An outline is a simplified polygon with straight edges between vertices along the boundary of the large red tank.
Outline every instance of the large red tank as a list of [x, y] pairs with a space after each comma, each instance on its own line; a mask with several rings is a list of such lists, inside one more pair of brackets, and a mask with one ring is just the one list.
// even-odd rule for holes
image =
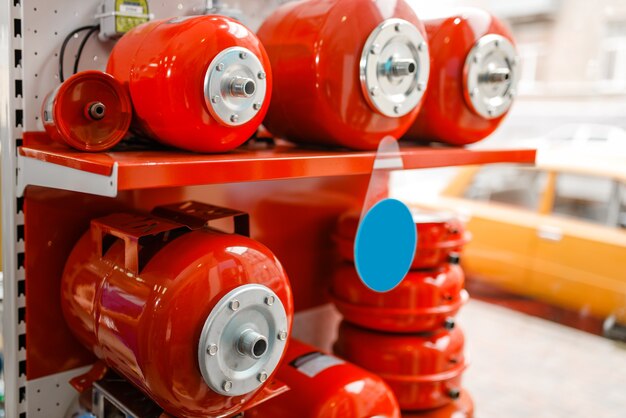
[[331, 294], [334, 303], [346, 321], [370, 329], [392, 332], [422, 332], [446, 328], [451, 329], [454, 325], [454, 316], [468, 299], [468, 295], [464, 288], [464, 273], [458, 264], [449, 264], [435, 270], [411, 271], [399, 285], [391, 291], [383, 293], [372, 291], [363, 284], [353, 265], [345, 263], [334, 273]]
[[[449, 258], [452, 254], [460, 254], [464, 245], [470, 240], [471, 234], [465, 230], [462, 222], [448, 212], [420, 212], [413, 210], [413, 218], [416, 226], [418, 239], [415, 256], [411, 266], [412, 270], [436, 268], [441, 266], [448, 262]], [[349, 212], [339, 217], [335, 239], [338, 250], [343, 259], [349, 261], [354, 261], [354, 241], [358, 227], [360, 214], [356, 212]]]
[[406, 132], [419, 111], [428, 82], [430, 64], [425, 32], [422, 24], [404, 0], [375, 0], [371, 1], [351, 0], [306, 0], [282, 5], [264, 22], [257, 34], [267, 49], [275, 81], [271, 106], [263, 125], [273, 134], [298, 142], [333, 145], [356, 149], [376, 149], [380, 141], [388, 134], [397, 139]]
[[462, 145], [477, 142], [494, 132], [508, 112], [514, 99], [521, 70], [512, 35], [502, 22], [486, 11], [476, 8], [446, 9], [442, 14], [424, 20], [431, 54], [431, 74], [423, 108], [414, 124], [406, 134], [405, 139], [425, 141], [438, 141], [456, 145]]
[[67, 261], [62, 281], [61, 301], [64, 315], [72, 331], [87, 348], [144, 392], [169, 413], [177, 417], [222, 416], [237, 413], [267, 384], [284, 354], [292, 320], [293, 304], [288, 279], [279, 262], [266, 247], [244, 236], [223, 233], [206, 227], [192, 230], [183, 224], [149, 216], [115, 214], [92, 221], [91, 228], [76, 245]]
[[435, 408], [449, 404], [460, 396], [462, 373], [467, 366], [463, 351], [464, 347], [464, 337], [458, 326], [451, 331], [444, 330], [430, 334], [394, 334], [370, 331], [351, 325], [344, 321], [341, 325], [334, 350], [337, 355], [382, 377], [393, 390], [403, 411], [423, 410]]
[[226, 17], [209, 15], [158, 20], [134, 28], [118, 40], [110, 55], [107, 70], [128, 86], [135, 111], [134, 127], [141, 133], [168, 145], [198, 152], [223, 152], [237, 147], [251, 137], [261, 123], [267, 111], [272, 87], [270, 65], [264, 49], [257, 37], [239, 22]]
[[106, 73], [98, 71], [83, 71], [72, 76], [44, 98], [41, 114], [41, 118], [45, 130], [51, 139], [82, 151], [103, 151], [111, 148], [122, 140], [128, 132], [131, 123], [132, 113], [132, 107], [129, 95], [120, 83], [112, 76]]
[[245, 413], [246, 418], [368, 418], [375, 417], [400, 418], [400, 410], [394, 395], [384, 381], [377, 376], [341, 359], [324, 353], [299, 341], [291, 340], [283, 363], [277, 373], [277, 378], [291, 388], [288, 392], [262, 404]]

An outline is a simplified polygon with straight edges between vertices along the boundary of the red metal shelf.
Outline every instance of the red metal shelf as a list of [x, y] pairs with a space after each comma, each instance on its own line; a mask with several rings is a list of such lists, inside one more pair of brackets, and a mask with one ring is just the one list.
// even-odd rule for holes
[[[100, 177], [111, 179], [110, 186], [115, 186], [115, 191], [123, 190], [225, 183], [296, 178], [366, 174], [371, 172], [376, 152], [335, 151], [303, 148], [287, 144], [281, 144], [265, 149], [241, 148], [225, 154], [205, 155], [172, 150], [118, 151], [103, 153], [83, 153], [52, 144], [30, 141], [28, 145], [19, 148], [22, 170], [36, 170], [37, 174], [30, 172], [20, 173], [26, 177], [22, 185], [35, 184], [63, 189], [78, 190], [67, 181], [75, 184], [80, 173], [86, 173], [88, 177], [82, 183], [89, 182]], [[535, 150], [469, 150], [461, 148], [442, 148], [410, 146], [403, 146], [400, 153], [405, 169], [426, 168], [507, 162], [516, 163], [534, 163]], [[95, 188], [86, 187], [84, 191], [101, 195]], [[29, 162], [37, 165], [29, 167]], [[50, 169], [50, 173], [46, 173], [46, 168]]]

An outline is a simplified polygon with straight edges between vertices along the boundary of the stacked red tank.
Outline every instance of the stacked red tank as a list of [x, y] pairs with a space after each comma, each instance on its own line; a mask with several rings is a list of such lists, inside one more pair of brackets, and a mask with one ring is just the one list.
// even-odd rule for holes
[[459, 263], [460, 254], [469, 237], [461, 222], [449, 213], [415, 212], [413, 217], [417, 231], [418, 243], [411, 270], [398, 286], [386, 293], [375, 292], [364, 285], [360, 279], [353, 264], [353, 244], [359, 221], [359, 213], [349, 213], [340, 218], [335, 238], [339, 252], [344, 261], [336, 270], [332, 283], [331, 296], [343, 319], [334, 349], [336, 354], [382, 377], [395, 393], [404, 416], [473, 417], [473, 402], [461, 386], [461, 377], [468, 364], [464, 351], [464, 336], [462, 330], [455, 326], [455, 316], [469, 297], [464, 288], [464, 275]]

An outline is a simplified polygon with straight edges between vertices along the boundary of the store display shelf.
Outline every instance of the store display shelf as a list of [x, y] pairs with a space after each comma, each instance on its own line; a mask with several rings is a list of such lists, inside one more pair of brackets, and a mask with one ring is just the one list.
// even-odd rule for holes
[[[371, 172], [376, 155], [374, 151], [362, 152], [342, 150], [338, 151], [298, 147], [285, 143], [259, 148], [243, 147], [228, 153], [216, 155], [207, 155], [171, 150], [125, 150], [102, 153], [84, 153], [41, 141], [30, 140], [18, 150], [18, 190], [21, 194], [27, 185], [35, 185], [107, 196], [116, 196], [118, 191], [138, 189], [299, 178], [367, 174]], [[469, 150], [461, 148], [407, 146], [403, 144], [400, 153], [405, 169], [412, 169], [495, 163], [534, 163], [535, 151], [519, 149], [483, 150]]]

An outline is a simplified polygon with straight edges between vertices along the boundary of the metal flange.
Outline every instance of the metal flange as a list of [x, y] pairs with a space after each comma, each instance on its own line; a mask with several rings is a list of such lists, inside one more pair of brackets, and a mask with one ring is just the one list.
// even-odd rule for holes
[[468, 106], [479, 115], [488, 119], [500, 117], [509, 110], [515, 96], [520, 74], [519, 61], [514, 45], [506, 38], [500, 35], [490, 34], [480, 38], [471, 49], [465, 61], [464, 74], [464, 93]]
[[241, 47], [231, 47], [222, 51], [212, 60], [205, 74], [204, 87], [204, 94], [206, 106], [213, 117], [219, 122], [228, 126], [238, 126], [246, 123], [256, 116], [266, 99], [267, 86], [266, 71], [258, 57], [248, 49]]
[[363, 48], [360, 63], [360, 77], [363, 93], [368, 104], [375, 110], [388, 117], [400, 117], [409, 113], [418, 106], [426, 90], [430, 72], [430, 61], [428, 45], [422, 34], [414, 25], [407, 21], [393, 18], [384, 21], [372, 31]]
[[237, 287], [224, 296], [215, 306], [209, 315], [203, 327], [198, 348], [198, 360], [203, 379], [212, 390], [224, 396], [237, 396], [249, 393], [260, 387], [276, 369], [285, 349], [288, 332], [288, 319], [284, 306], [278, 296], [268, 287], [256, 283]]

